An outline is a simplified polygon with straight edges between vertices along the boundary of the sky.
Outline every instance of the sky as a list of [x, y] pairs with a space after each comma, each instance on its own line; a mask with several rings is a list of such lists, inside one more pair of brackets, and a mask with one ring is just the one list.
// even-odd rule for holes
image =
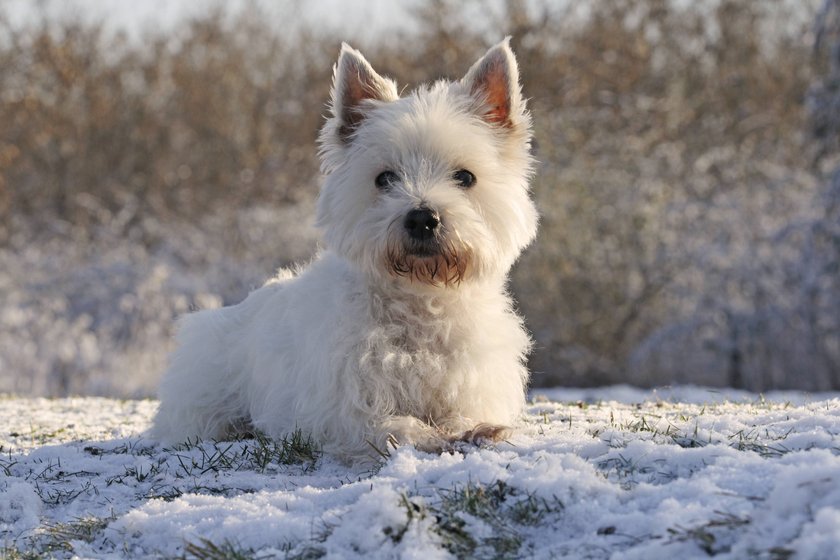
[[121, 0], [7, 0], [3, 3], [14, 21], [20, 22], [44, 12], [54, 15], [58, 14], [105, 22], [117, 29], [123, 29], [136, 36], [148, 29], [161, 29], [167, 32], [167, 27], [176, 25], [181, 18], [200, 14], [223, 4], [229, 6], [246, 6], [251, 3], [257, 4], [271, 14], [276, 14], [280, 24], [303, 22], [330, 27], [359, 37], [372, 29], [395, 25], [403, 28], [408, 25], [410, 7], [416, 0], [398, 2], [391, 0], [356, 0], [348, 3], [341, 0], [280, 1], [258, 0], [231, 0], [224, 2], [217, 0], [193, 0], [189, 1], [155, 0], [130, 1]]
[[[148, 30], [170, 32], [182, 18], [198, 15], [223, 5], [232, 10], [256, 4], [271, 16], [275, 16], [278, 26], [294, 27], [302, 22], [336, 34], [341, 39], [351, 39], [362, 44], [371, 42], [375, 33], [393, 35], [412, 30], [411, 10], [425, 0], [105, 0], [0, 0], [0, 8], [5, 8], [15, 23], [37, 17], [42, 12], [105, 22], [114, 28], [127, 31], [130, 37], [139, 38]], [[798, 29], [811, 18], [814, 10], [822, 0], [781, 0], [782, 4], [802, 6], [802, 19], [774, 20], [772, 24]], [[532, 0], [527, 4], [538, 9], [549, 7], [549, 11], [563, 13], [563, 17], [570, 17], [562, 8], [566, 0]], [[479, 11], [487, 9], [494, 11], [502, 5], [498, 0], [488, 0], [471, 6], [480, 6]], [[574, 14], [585, 17], [587, 3], [578, 3]], [[720, 0], [703, 0], [702, 5], [712, 11]], [[685, 6], [693, 3], [686, 0], [671, 0], [675, 6]]]

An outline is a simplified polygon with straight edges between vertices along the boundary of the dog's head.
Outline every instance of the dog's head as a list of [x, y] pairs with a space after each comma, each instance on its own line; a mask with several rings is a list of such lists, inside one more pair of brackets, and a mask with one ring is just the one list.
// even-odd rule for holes
[[408, 288], [449, 287], [503, 277], [524, 248], [534, 239], [537, 226], [537, 214], [527, 188], [532, 171], [530, 118], [521, 95], [515, 58], [506, 40], [493, 47], [471, 67], [464, 78], [455, 82], [442, 81], [419, 88], [401, 99], [394, 82], [377, 74], [361, 53], [344, 44], [335, 69], [330, 116], [320, 135], [322, 169], [326, 176], [318, 204], [318, 225], [323, 229], [326, 246], [356, 263], [372, 280], [397, 283]]

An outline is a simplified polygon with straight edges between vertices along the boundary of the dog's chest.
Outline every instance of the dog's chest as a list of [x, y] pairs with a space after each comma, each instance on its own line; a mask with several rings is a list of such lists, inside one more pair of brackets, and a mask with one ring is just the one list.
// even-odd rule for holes
[[438, 307], [412, 305], [401, 302], [390, 304], [378, 302], [371, 312], [372, 327], [361, 344], [362, 351], [359, 363], [359, 372], [369, 390], [389, 393], [393, 398], [396, 407], [400, 412], [418, 414], [433, 414], [450, 400], [456, 387], [463, 383], [464, 372], [469, 363], [468, 352], [469, 345], [463, 328], [449, 311]]
[[444, 318], [431, 316], [423, 317], [406, 317], [377, 324], [365, 344], [378, 359], [382, 372], [397, 377], [409, 375], [422, 378], [434, 377], [436, 372], [453, 361], [460, 352], [461, 342], [452, 338], [452, 327]]

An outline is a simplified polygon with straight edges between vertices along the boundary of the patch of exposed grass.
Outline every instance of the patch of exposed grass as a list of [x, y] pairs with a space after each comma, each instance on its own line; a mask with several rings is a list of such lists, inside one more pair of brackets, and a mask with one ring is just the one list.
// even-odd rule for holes
[[53, 540], [57, 542], [79, 540], [86, 542], [92, 542], [98, 533], [107, 527], [109, 523], [117, 518], [113, 515], [105, 518], [100, 518], [93, 516], [81, 517], [69, 522], [50, 524], [45, 527], [47, 533]]
[[[695, 419], [707, 413], [708, 409], [705, 405], [700, 411], [692, 415], [681, 412], [663, 415], [653, 414], [643, 414], [619, 421], [611, 411], [608, 424], [595, 425], [589, 432], [593, 437], [600, 438], [612, 448], [625, 448], [630, 441], [641, 439], [659, 444], [674, 444], [683, 448], [698, 448], [710, 445], [727, 445], [735, 450], [755, 452], [766, 458], [777, 458], [785, 455], [793, 450], [781, 443], [793, 432], [793, 428], [784, 433], [771, 433], [758, 427], [751, 429], [743, 429], [728, 435], [700, 429], [700, 423]], [[787, 406], [759, 401], [759, 404], [770, 408]]]
[[[233, 487], [221, 483], [209, 486], [202, 483], [201, 475], [230, 471], [276, 472], [290, 465], [300, 465], [305, 473], [316, 467], [321, 452], [312, 439], [297, 431], [277, 441], [259, 433], [250, 438], [227, 442], [188, 442], [171, 450], [145, 444], [140, 440], [127, 440], [116, 445], [86, 445], [82, 450], [91, 456], [126, 455], [126, 462], [117, 473], [110, 471], [109, 476], [98, 478], [98, 472], [68, 470], [60, 458], [35, 459], [29, 463], [24, 479], [30, 482], [44, 505], [52, 507], [69, 504], [81, 497], [99, 494], [99, 483], [104, 482], [104, 486], [122, 485], [135, 489], [137, 499], [161, 499], [170, 501], [188, 493], [227, 495], [246, 493], [253, 490]], [[69, 540], [84, 539], [84, 522], [80, 520], [76, 522], [47, 526], [46, 530], [54, 534], [66, 532]], [[0, 455], [0, 472], [11, 477], [20, 467], [20, 459], [10, 451], [5, 455]], [[132, 457], [142, 458], [141, 462], [131, 462]], [[45, 550], [43, 543], [38, 550]], [[52, 538], [50, 546], [56, 546]]]
[[12, 475], [11, 469], [19, 462], [12, 457], [11, 449], [7, 449], [0, 445], [0, 455], [5, 454], [7, 455], [4, 457], [0, 457], [0, 469], [7, 477], [11, 477]]
[[70, 503], [83, 494], [93, 494], [98, 491], [91, 481], [86, 481], [78, 486], [67, 488], [61, 488], [50, 486], [45, 487], [36, 482], [34, 486], [36, 492], [39, 496], [44, 504], [54, 506]]
[[17, 548], [7, 547], [0, 547], [0, 558], [7, 560], [45, 560], [53, 556], [48, 552], [41, 552], [29, 549], [25, 550], [21, 550]]
[[256, 556], [252, 549], [247, 549], [227, 540], [220, 544], [217, 544], [207, 539], [201, 539], [197, 542], [193, 542], [187, 543], [185, 547], [184, 558], [188, 559], [205, 560], [254, 560], [263, 556]]
[[315, 546], [306, 546], [298, 551], [286, 553], [286, 560], [317, 560], [324, 557], [326, 555], [326, 551], [322, 548]]
[[142, 483], [147, 481], [153, 479], [164, 472], [166, 468], [166, 459], [162, 457], [154, 463], [149, 464], [145, 469], [141, 466], [137, 465], [127, 465], [123, 467], [124, 471], [123, 473], [104, 478], [107, 486], [117, 483], [122, 484], [126, 484], [126, 479], [134, 479], [137, 483]]
[[679, 526], [669, 527], [670, 542], [693, 542], [710, 557], [730, 550], [729, 539], [721, 538], [733, 531], [750, 524], [752, 519], [723, 512], [716, 512], [718, 517], [699, 525], [687, 528]]
[[314, 468], [321, 454], [320, 449], [314, 441], [299, 429], [278, 440], [273, 439], [259, 432], [254, 433], [252, 437], [240, 439], [232, 442], [196, 442], [188, 441], [173, 448], [178, 463], [183, 475], [191, 476], [202, 475], [209, 472], [253, 470], [262, 473], [274, 467], [292, 465], [303, 465], [305, 471]]
[[[97, 537], [116, 517], [112, 515], [103, 518], [92, 516], [80, 517], [68, 522], [51, 523], [47, 522], [33, 535], [24, 539], [16, 548], [0, 548], [0, 558], [12, 560], [37, 560], [43, 558], [67, 557], [74, 554], [73, 541], [93, 542]], [[23, 548], [19, 548], [23, 542], [27, 543]]]
[[[512, 558], [516, 556], [524, 540], [519, 530], [524, 526], [533, 526], [546, 522], [549, 517], [562, 511], [564, 507], [560, 499], [547, 500], [498, 480], [490, 484], [471, 483], [439, 491], [436, 498], [428, 503], [404, 495], [401, 504], [407, 511], [406, 526], [389, 530], [385, 533], [397, 543], [413, 522], [428, 517], [434, 517], [435, 522], [432, 530], [439, 535], [446, 549], [458, 558]], [[475, 536], [472, 525], [477, 522], [484, 523], [492, 529], [489, 536]]]
[[[784, 440], [793, 432], [793, 428], [783, 434], [775, 435], [771, 435], [766, 429], [763, 439], [758, 429], [751, 430], [741, 430], [729, 436], [730, 443], [730, 447], [740, 451], [753, 451], [766, 458], [778, 458], [790, 452], [791, 450], [779, 442]], [[767, 443], [761, 439], [768, 440], [773, 443]]]
[[112, 447], [101, 447], [92, 445], [82, 448], [85, 452], [95, 456], [111, 454], [128, 454], [136, 456], [146, 456], [151, 457], [157, 455], [160, 450], [157, 446], [142, 445], [142, 440], [129, 440]]
[[262, 473], [271, 463], [281, 465], [293, 465], [306, 464], [311, 467], [315, 465], [321, 453], [320, 449], [310, 436], [306, 435], [299, 429], [279, 440], [269, 438], [260, 432], [256, 433], [251, 443], [247, 448], [250, 460], [255, 469]]

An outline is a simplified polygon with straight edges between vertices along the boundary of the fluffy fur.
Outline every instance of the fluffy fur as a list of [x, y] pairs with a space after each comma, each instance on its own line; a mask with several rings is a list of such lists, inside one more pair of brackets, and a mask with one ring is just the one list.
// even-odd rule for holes
[[[160, 388], [161, 403], [152, 434], [168, 443], [196, 437], [222, 439], [241, 427], [253, 427], [277, 438], [300, 428], [331, 453], [351, 460], [367, 457], [389, 445], [412, 444], [424, 450], [439, 450], [456, 440], [500, 439], [523, 407], [528, 375], [524, 362], [531, 342], [506, 290], [508, 269], [537, 233], [537, 215], [527, 188], [533, 165], [530, 153], [530, 118], [521, 95], [515, 59], [506, 40], [489, 50], [459, 82], [438, 81], [400, 99], [395, 82], [378, 75], [360, 53], [344, 44], [334, 74], [331, 113], [319, 137], [324, 181], [317, 208], [317, 223], [323, 234], [324, 251], [306, 268], [295, 272], [284, 270], [236, 306], [194, 313], [181, 320], [175, 351]], [[425, 235], [412, 235], [406, 216], [417, 208], [426, 212]], [[468, 186], [458, 180], [458, 170], [470, 170], [476, 182]], [[380, 180], [386, 170], [391, 181]]]

